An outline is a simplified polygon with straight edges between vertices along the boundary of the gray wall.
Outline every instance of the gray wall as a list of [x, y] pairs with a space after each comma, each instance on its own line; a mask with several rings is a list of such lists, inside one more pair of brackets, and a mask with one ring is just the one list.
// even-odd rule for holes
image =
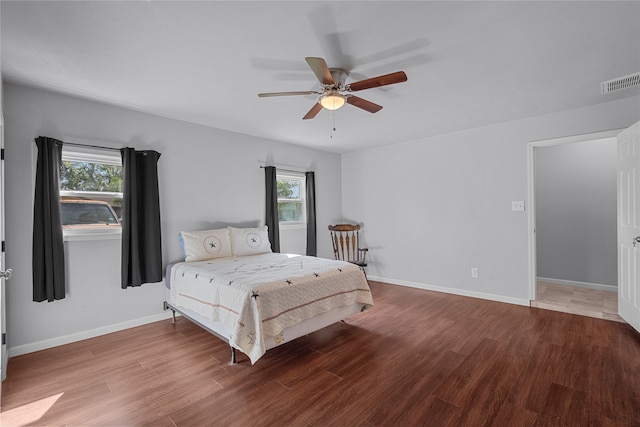
[[538, 277], [602, 285], [617, 286], [617, 192], [616, 187], [617, 145], [615, 139], [566, 144], [549, 147], [537, 147], [535, 153], [536, 235], [537, 243], [537, 273]]
[[[259, 168], [259, 161], [292, 166], [316, 171], [317, 198], [318, 254], [329, 258], [332, 254], [329, 238], [323, 239], [322, 229], [340, 219], [341, 206], [340, 155], [228, 132], [6, 83], [4, 87], [5, 104], [7, 264], [15, 271], [7, 289], [8, 339], [11, 356], [163, 318], [164, 285], [160, 283], [124, 290], [120, 289], [120, 240], [73, 241], [65, 243], [68, 280], [66, 298], [52, 303], [32, 303], [31, 253], [33, 194], [37, 150], [33, 141], [39, 134], [64, 140], [104, 145], [127, 145], [142, 149], [154, 149], [160, 152], [159, 170], [164, 262], [173, 261], [181, 257], [176, 235], [182, 230], [203, 229], [229, 223], [241, 225], [258, 225], [264, 222], [264, 170]], [[282, 251], [298, 252], [305, 247], [305, 230], [282, 230]]]
[[[511, 201], [528, 200], [527, 142], [628, 127], [640, 118], [640, 99], [636, 96], [591, 107], [469, 130], [343, 155], [343, 217], [364, 224], [362, 234], [369, 249], [369, 277], [409, 285], [526, 304], [529, 299], [529, 278], [528, 227], [527, 212], [511, 212]], [[474, 279], [469, 272], [472, 267], [479, 267], [479, 277]]]
[[[318, 206], [319, 256], [331, 257], [330, 242], [322, 237], [327, 224], [343, 221], [363, 222], [363, 243], [370, 248], [368, 275], [390, 282], [425, 287], [519, 303], [528, 301], [528, 280], [527, 213], [510, 212], [511, 201], [527, 199], [527, 142], [626, 127], [640, 118], [640, 100], [635, 97], [592, 107], [470, 130], [380, 148], [339, 155], [241, 135], [6, 83], [3, 90], [6, 146], [7, 264], [16, 271], [7, 289], [8, 336], [10, 352], [15, 355], [163, 318], [163, 284], [152, 284], [122, 291], [119, 287], [119, 240], [67, 242], [68, 298], [52, 303], [31, 302], [31, 253], [32, 205], [36, 152], [33, 140], [37, 135], [100, 144], [122, 144], [161, 151], [160, 174], [164, 261], [180, 258], [176, 235], [181, 229], [200, 229], [222, 223], [256, 224], [264, 219], [263, 171], [257, 167], [260, 161], [316, 170]], [[301, 236], [293, 234], [283, 237], [283, 245], [301, 246]], [[472, 280], [469, 273], [470, 267], [479, 267], [480, 277]]]

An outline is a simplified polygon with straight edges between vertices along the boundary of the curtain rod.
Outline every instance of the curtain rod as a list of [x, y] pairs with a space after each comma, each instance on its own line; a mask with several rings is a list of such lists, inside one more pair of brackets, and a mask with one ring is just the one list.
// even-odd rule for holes
[[[308, 172], [306, 171], [294, 170], [282, 168], [276, 167], [278, 166], [272, 166], [277, 168], [275, 170], [288, 172], [295, 173], [299, 173], [297, 174]], [[266, 168], [268, 166], [263, 166], [261, 165], [258, 167], [262, 168]]]

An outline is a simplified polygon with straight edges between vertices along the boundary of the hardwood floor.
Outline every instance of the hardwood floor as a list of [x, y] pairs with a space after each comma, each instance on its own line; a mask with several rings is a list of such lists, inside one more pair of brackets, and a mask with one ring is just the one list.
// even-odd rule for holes
[[272, 350], [252, 366], [244, 355], [239, 355], [240, 364], [228, 366], [229, 346], [183, 318], [175, 324], [165, 321], [10, 359], [6, 381], [2, 384], [1, 425], [236, 426], [378, 426], [417, 425], [440, 426], [640, 426], [640, 336], [626, 324], [556, 312], [371, 282], [375, 303], [374, 309]]

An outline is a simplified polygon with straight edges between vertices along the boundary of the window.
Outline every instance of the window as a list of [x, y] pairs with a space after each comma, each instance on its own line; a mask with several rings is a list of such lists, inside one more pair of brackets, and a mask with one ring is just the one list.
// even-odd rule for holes
[[305, 189], [305, 175], [290, 173], [292, 174], [277, 173], [278, 215], [280, 225], [302, 225], [306, 224]]
[[115, 235], [121, 235], [122, 181], [122, 166], [120, 154], [116, 151], [112, 154], [97, 153], [88, 151], [71, 151], [63, 148], [60, 176], [60, 191], [61, 217], [65, 238], [72, 235], [84, 235], [95, 236], [96, 234]]

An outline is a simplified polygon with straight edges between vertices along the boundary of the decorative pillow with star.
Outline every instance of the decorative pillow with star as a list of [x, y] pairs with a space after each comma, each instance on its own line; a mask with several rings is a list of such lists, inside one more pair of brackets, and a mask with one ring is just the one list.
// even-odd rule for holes
[[232, 252], [234, 256], [242, 256], [268, 253], [272, 252], [268, 236], [267, 225], [255, 228], [240, 228], [228, 227], [230, 234]]
[[227, 228], [220, 229], [197, 231], [181, 232], [182, 239], [184, 244], [185, 261], [189, 262], [194, 261], [201, 261], [211, 259], [228, 257], [232, 257], [231, 245], [229, 231]]

